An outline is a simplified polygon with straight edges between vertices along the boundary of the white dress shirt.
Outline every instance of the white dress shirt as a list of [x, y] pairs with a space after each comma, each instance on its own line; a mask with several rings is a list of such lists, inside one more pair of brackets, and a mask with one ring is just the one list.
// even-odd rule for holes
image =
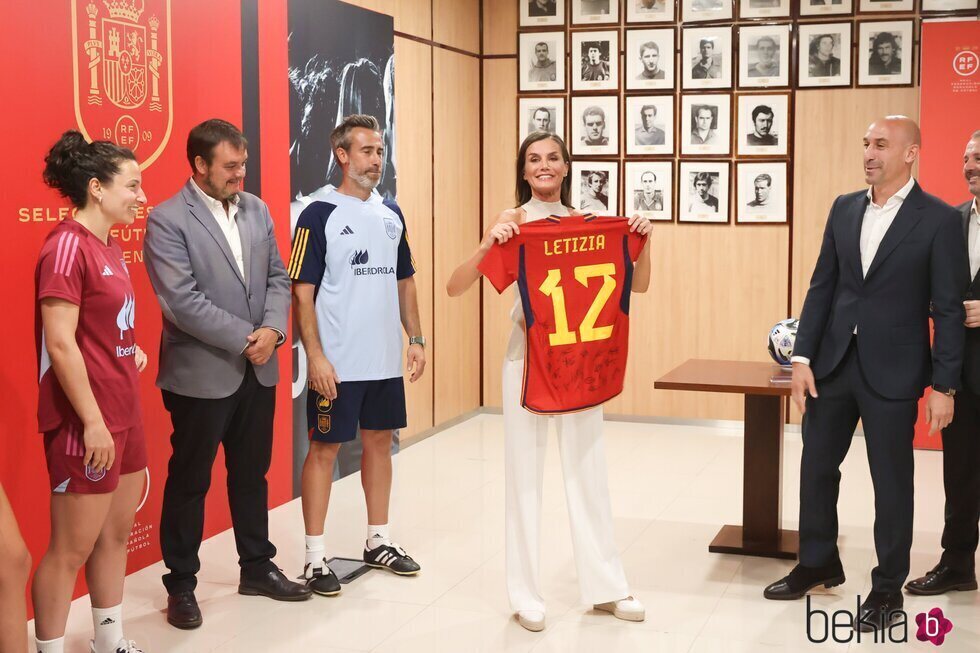
[[971, 273], [971, 280], [975, 278], [980, 270], [980, 207], [978, 207], [978, 200], [974, 199], [972, 206], [969, 222], [968, 232], [969, 242], [969, 258]]
[[243, 280], [245, 279], [245, 273], [242, 244], [236, 218], [238, 211], [239, 198], [237, 194], [230, 197], [228, 201], [228, 209], [226, 213], [223, 203], [207, 194], [192, 180], [192, 184], [220, 227], [227, 241]]
[[[860, 237], [860, 251], [863, 277], [866, 277], [882, 241], [909, 193], [915, 185], [915, 179], [911, 177], [906, 184], [880, 206], [875, 203], [873, 197], [873, 187], [867, 190], [868, 204], [863, 218]], [[800, 356], [792, 356], [790, 361], [810, 365], [810, 359]], [[853, 333], [857, 333], [858, 326], [856, 324]]]
[[[228, 208], [227, 213], [222, 202], [205, 193], [192, 179], [192, 185], [217, 222], [223, 233], [231, 250], [238, 270], [243, 280], [247, 281], [245, 274], [242, 243], [236, 217], [239, 210], [239, 198], [237, 194], [231, 196], [228, 201]], [[277, 346], [285, 342], [285, 334], [272, 327], [267, 327], [276, 332], [277, 336]], [[248, 348], [247, 344], [243, 351]]]

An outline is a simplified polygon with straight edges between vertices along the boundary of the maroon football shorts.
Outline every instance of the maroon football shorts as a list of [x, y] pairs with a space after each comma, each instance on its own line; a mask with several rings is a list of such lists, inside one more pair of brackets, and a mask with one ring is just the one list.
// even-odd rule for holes
[[51, 489], [53, 493], [99, 494], [112, 492], [117, 488], [120, 475], [138, 472], [147, 466], [146, 442], [142, 423], [112, 435], [115, 445], [115, 459], [111, 469], [98, 471], [83, 463], [85, 451], [82, 425], [66, 422], [55, 429], [44, 434], [45, 451]]

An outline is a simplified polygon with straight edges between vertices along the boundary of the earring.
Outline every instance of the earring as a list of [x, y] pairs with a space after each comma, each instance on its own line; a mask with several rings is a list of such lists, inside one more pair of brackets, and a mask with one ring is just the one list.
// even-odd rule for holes
[[101, 205], [103, 199], [101, 195], [99, 196], [97, 196], [97, 200]]

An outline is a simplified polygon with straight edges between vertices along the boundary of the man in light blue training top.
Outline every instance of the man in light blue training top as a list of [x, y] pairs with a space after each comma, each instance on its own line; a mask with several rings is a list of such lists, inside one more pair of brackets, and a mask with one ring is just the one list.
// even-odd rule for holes
[[288, 271], [293, 283], [294, 308], [308, 361], [309, 394], [307, 411], [310, 446], [302, 473], [302, 502], [306, 533], [304, 577], [311, 591], [330, 597], [340, 592], [340, 583], [326, 562], [323, 532], [329, 500], [334, 463], [341, 444], [354, 439], [360, 426], [363, 449], [361, 472], [367, 507], [368, 529], [363, 561], [401, 575], [415, 575], [421, 567], [389, 538], [388, 513], [392, 477], [391, 458], [392, 431], [407, 425], [405, 394], [401, 364], [402, 326], [409, 337], [407, 360], [412, 383], [423, 374], [425, 359], [414, 274], [415, 268], [407, 240], [404, 217], [394, 201], [386, 201], [374, 190], [381, 177], [385, 151], [377, 119], [365, 114], [347, 116], [331, 133], [331, 145], [344, 174], [342, 184], [323, 199], [307, 206], [297, 221]]

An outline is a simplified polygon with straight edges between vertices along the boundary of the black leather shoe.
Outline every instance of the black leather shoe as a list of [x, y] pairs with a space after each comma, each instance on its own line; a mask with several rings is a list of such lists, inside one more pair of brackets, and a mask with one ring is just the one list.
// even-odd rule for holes
[[812, 589], [820, 585], [830, 588], [840, 585], [845, 582], [845, 577], [841, 562], [837, 560], [834, 564], [814, 568], [798, 565], [785, 577], [765, 588], [764, 597], [771, 600], [795, 600], [803, 597]]
[[887, 628], [898, 616], [904, 605], [904, 598], [900, 591], [889, 594], [875, 591], [871, 591], [861, 607], [859, 613], [854, 621], [854, 629], [864, 632], [870, 632]]
[[975, 573], [969, 573], [955, 570], [940, 563], [925, 575], [907, 583], [905, 587], [911, 594], [928, 596], [941, 594], [951, 591], [969, 591], [979, 589]]
[[253, 572], [248, 574], [242, 573], [238, 590], [240, 594], [250, 596], [262, 596], [281, 601], [301, 601], [310, 599], [312, 595], [311, 589], [302, 584], [291, 581], [277, 567], [271, 567], [262, 574]]
[[186, 591], [168, 596], [167, 621], [173, 626], [180, 629], [188, 630], [200, 627], [204, 620], [193, 591]]

